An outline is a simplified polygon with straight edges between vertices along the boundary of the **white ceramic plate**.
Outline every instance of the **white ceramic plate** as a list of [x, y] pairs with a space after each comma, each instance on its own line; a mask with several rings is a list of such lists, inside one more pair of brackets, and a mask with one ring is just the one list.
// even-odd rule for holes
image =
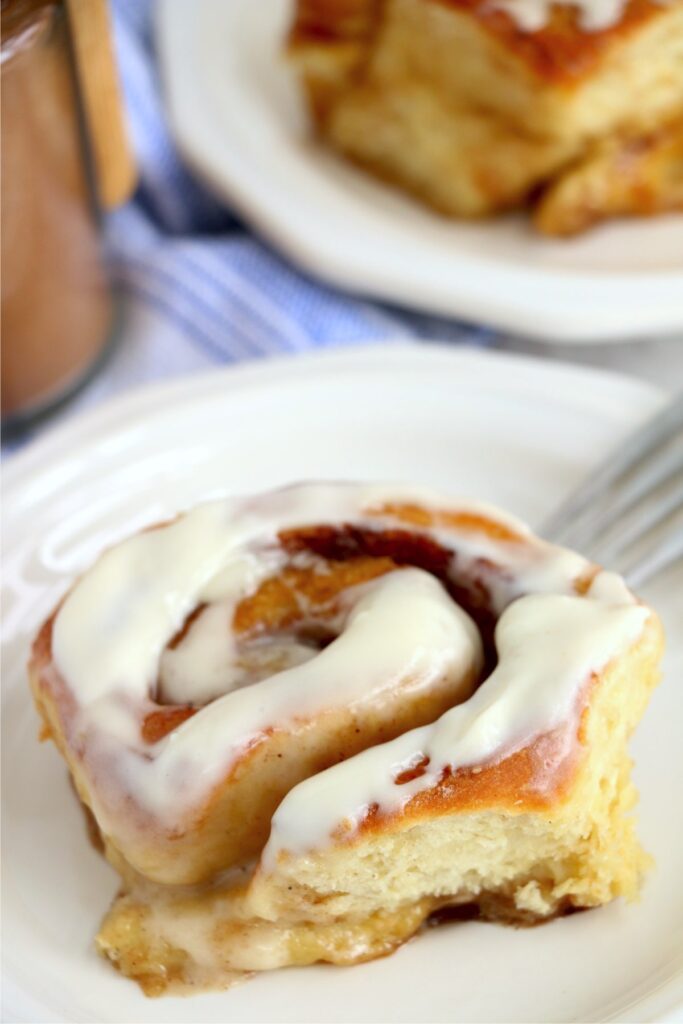
[[283, 60], [281, 48], [292, 0], [193, 0], [161, 0], [158, 9], [158, 38], [172, 127], [187, 159], [212, 188], [296, 263], [341, 287], [546, 340], [610, 340], [683, 330], [683, 216], [608, 225], [580, 239], [556, 242], [535, 237], [524, 217], [507, 217], [482, 225], [450, 222], [342, 162], [311, 141], [293, 76]]
[[263, 488], [299, 478], [371, 478], [425, 482], [449, 492], [483, 497], [537, 523], [623, 434], [659, 407], [662, 395], [646, 385], [595, 371], [477, 352], [401, 346], [314, 356], [213, 373], [133, 393], [60, 428], [12, 460], [5, 471], [3, 660], [4, 1020], [79, 1022], [344, 1022], [661, 1020], [683, 1003], [683, 886], [683, 807], [676, 783], [681, 777], [682, 647], [674, 626], [683, 620], [681, 576], [664, 580], [648, 594], [670, 626], [666, 681], [656, 694], [633, 743], [642, 798], [640, 832], [658, 861], [637, 906], [618, 905], [521, 931], [472, 922], [432, 930], [385, 960], [353, 968], [313, 967], [264, 975], [226, 993], [149, 1001], [93, 953], [92, 937], [116, 887], [115, 876], [89, 845], [62, 761], [51, 745], [38, 745], [36, 718], [23, 670], [32, 633], [75, 575], [110, 541], [209, 495]]

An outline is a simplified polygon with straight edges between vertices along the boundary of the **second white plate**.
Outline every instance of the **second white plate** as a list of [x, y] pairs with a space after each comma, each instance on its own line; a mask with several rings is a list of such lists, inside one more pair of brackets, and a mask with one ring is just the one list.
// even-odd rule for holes
[[291, 0], [193, 0], [161, 0], [158, 9], [158, 39], [173, 129], [186, 158], [213, 189], [295, 262], [336, 285], [391, 301], [488, 324], [511, 332], [550, 341], [604, 341], [683, 331], [683, 216], [609, 224], [577, 240], [549, 241], [534, 235], [524, 217], [506, 217], [480, 224], [448, 221], [342, 162], [311, 140], [296, 85], [282, 55], [282, 43], [291, 11]]

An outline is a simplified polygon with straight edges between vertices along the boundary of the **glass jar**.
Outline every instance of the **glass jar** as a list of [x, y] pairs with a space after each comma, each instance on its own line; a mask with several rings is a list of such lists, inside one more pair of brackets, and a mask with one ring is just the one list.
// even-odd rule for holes
[[102, 355], [111, 335], [114, 305], [102, 244], [93, 163], [67, 11], [63, 4], [21, 0], [2, 0], [1, 94], [2, 248], [1, 316], [2, 337], [1, 362], [3, 425], [19, 424], [59, 403], [85, 380]]

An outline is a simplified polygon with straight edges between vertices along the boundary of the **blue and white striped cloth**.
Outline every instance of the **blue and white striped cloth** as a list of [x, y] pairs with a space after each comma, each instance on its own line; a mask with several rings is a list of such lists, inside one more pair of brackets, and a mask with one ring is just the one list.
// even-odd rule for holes
[[323, 347], [419, 337], [485, 344], [489, 335], [485, 330], [364, 300], [335, 290], [303, 274], [248, 231], [230, 210], [213, 198], [181, 163], [167, 127], [155, 55], [152, 0], [112, 0], [116, 46], [131, 135], [139, 170], [139, 186], [131, 203], [110, 216], [107, 229], [116, 280], [122, 299], [122, 318], [119, 342], [99, 374], [52, 422], [132, 386], [220, 364]]

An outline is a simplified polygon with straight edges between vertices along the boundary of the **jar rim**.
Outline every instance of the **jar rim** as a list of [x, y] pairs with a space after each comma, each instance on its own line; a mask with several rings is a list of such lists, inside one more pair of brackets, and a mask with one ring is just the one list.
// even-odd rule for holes
[[0, 65], [1, 67], [30, 50], [46, 36], [52, 28], [59, 5], [53, 0], [3, 0], [1, 9], [2, 21], [0, 52]]

